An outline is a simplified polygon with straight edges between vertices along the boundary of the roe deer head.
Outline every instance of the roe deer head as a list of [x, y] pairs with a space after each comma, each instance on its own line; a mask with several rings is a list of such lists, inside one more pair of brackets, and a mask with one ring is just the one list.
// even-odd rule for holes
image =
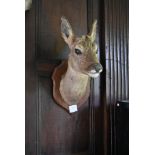
[[[99, 62], [97, 55], [97, 45], [95, 42], [96, 37], [96, 33], [97, 21], [95, 20], [92, 26], [90, 33], [81, 37], [76, 37], [74, 33], [70, 24], [66, 18], [62, 17], [61, 20], [61, 30], [62, 36], [64, 40], [68, 45], [70, 52], [68, 57], [67, 66], [66, 72], [61, 76], [60, 84], [59, 88], [60, 94], [64, 102], [63, 104], [67, 104], [68, 106], [75, 105], [78, 107], [82, 104], [88, 99], [90, 90], [90, 77], [95, 78], [99, 76], [103, 69], [101, 64]], [[64, 106], [67, 110], [66, 106]]]

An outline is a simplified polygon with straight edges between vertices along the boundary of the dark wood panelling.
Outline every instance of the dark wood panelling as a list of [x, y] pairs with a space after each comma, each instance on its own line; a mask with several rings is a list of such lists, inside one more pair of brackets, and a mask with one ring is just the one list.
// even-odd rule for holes
[[[90, 113], [89, 111], [90, 117], [89, 116], [90, 122], [90, 152], [88, 152], [92, 155], [98, 154], [102, 154], [102, 136], [101, 136], [103, 131], [102, 124], [102, 118], [101, 120], [102, 114], [102, 110], [101, 105], [102, 107], [102, 102], [100, 102], [100, 76], [99, 78], [93, 79], [91, 79], [91, 92], [89, 102], [89, 107]], [[99, 58], [100, 60], [100, 52], [102, 52], [100, 49], [100, 43], [99, 45], [100, 40], [99, 35], [100, 22], [99, 15], [99, 0], [87, 0], [87, 13], [88, 31], [87, 29], [88, 33], [90, 29], [94, 20], [97, 19], [97, 37], [96, 41], [98, 45]], [[101, 63], [102, 65], [102, 62]]]
[[56, 104], [55, 103], [51, 97], [51, 90], [52, 84], [50, 78], [40, 77], [39, 80], [39, 118], [40, 116], [39, 123], [39, 128], [40, 150], [42, 155], [59, 154], [65, 154], [84, 153], [88, 152], [89, 145], [89, 115], [88, 102], [82, 107], [79, 109], [78, 113], [75, 113], [71, 115], [61, 108]]
[[128, 16], [127, 12], [128, 2], [127, 0], [123, 1], [124, 0], [117, 1], [119, 0], [111, 0], [107, 1], [105, 0], [105, 52], [106, 69], [107, 89], [107, 99], [109, 103], [114, 102], [119, 99], [120, 100], [128, 98], [128, 26], [127, 24]]
[[34, 3], [33, 3], [30, 11], [27, 11], [25, 15], [25, 93], [25, 118], [25, 152], [26, 150], [25, 154], [28, 155], [36, 155], [37, 153], [37, 129], [37, 104], [38, 100], [37, 95], [38, 97], [37, 90], [37, 73], [35, 67], [35, 14]]
[[76, 2], [71, 0], [63, 1], [65, 0], [51, 0], [53, 1], [45, 0], [38, 0], [36, 4], [38, 8], [37, 9], [37, 15], [36, 13], [37, 21], [37, 57], [40, 59], [58, 59], [62, 60], [67, 58], [68, 54], [68, 47], [65, 43], [61, 36], [60, 27], [61, 17], [64, 16], [68, 19], [72, 26], [73, 30], [77, 36], [84, 34], [87, 32], [87, 1], [85, 0], [77, 0]]
[[[116, 155], [115, 141], [114, 118], [114, 103], [118, 100], [129, 99], [128, 82], [128, 0], [79, 0], [75, 1], [71, 0], [34, 0], [33, 5], [30, 11], [26, 13], [26, 155], [47, 155], [51, 154], [56, 155], [93, 155], [97, 154], [112, 155]], [[62, 15], [66, 16], [72, 24], [73, 29], [77, 35], [84, 34], [89, 31], [92, 23], [94, 19], [98, 19], [98, 25], [97, 42], [99, 46], [99, 54], [104, 70], [100, 78], [91, 81], [91, 95], [87, 104], [71, 117], [56, 104], [52, 97], [52, 81], [50, 81], [50, 77], [55, 66], [59, 64], [62, 60], [67, 58], [68, 54], [68, 48], [61, 37], [60, 28], [60, 19]]]
[[[92, 0], [79, 0], [75, 1], [69, 0], [66, 1], [62, 0], [33, 0], [33, 6], [29, 12], [33, 12], [34, 13], [29, 15], [27, 11], [28, 21], [26, 27], [26, 33], [27, 37], [26, 42], [26, 46], [31, 43], [31, 48], [26, 48], [26, 56], [28, 69], [26, 69], [26, 108], [26, 129], [26, 154], [47, 155], [53, 154], [54, 155], [85, 155], [92, 154], [90, 155], [101, 154], [101, 142], [102, 137], [100, 136], [102, 131], [101, 123], [101, 119], [100, 85], [100, 79], [92, 80], [91, 88], [91, 96], [87, 103], [76, 113], [72, 115], [70, 115], [55, 103], [52, 97], [52, 82], [50, 78], [51, 75], [55, 66], [68, 57], [68, 48], [61, 36], [60, 27], [60, 20], [62, 15], [66, 16], [70, 22], [76, 35], [86, 34], [89, 30], [93, 22], [93, 20], [98, 18], [98, 1]], [[29, 29], [29, 25], [34, 28]], [[97, 42], [99, 42], [99, 38], [98, 36]], [[32, 73], [30, 74], [29, 69]], [[32, 131], [31, 128], [31, 123], [32, 125]], [[31, 141], [33, 137], [33, 142]]]
[[89, 108], [88, 101], [83, 107], [78, 110], [78, 112], [72, 115], [69, 114], [56, 104], [52, 97], [52, 82], [50, 77], [55, 66], [60, 62], [68, 57], [68, 52], [69, 50], [62, 38], [60, 28], [61, 16], [65, 16], [70, 22], [74, 31], [77, 36], [83, 34], [87, 33], [87, 1], [79, 0], [75, 2], [71, 0], [66, 1], [62, 0], [51, 0], [53, 1], [46, 0], [44, 1], [40, 0], [36, 2], [36, 59], [38, 75], [39, 81], [38, 79], [39, 86], [38, 84], [39, 91], [38, 95], [39, 99], [38, 104], [38, 114], [37, 112], [38, 119], [38, 124], [37, 128], [38, 132], [38, 154], [47, 155], [51, 154], [55, 155], [64, 154], [62, 155], [80, 154], [87, 155], [89, 151]]
[[116, 154], [115, 147], [115, 143], [114, 136], [115, 138], [114, 123], [114, 106], [117, 100], [121, 100], [128, 99], [129, 97], [129, 84], [128, 86], [129, 81], [128, 74], [129, 70], [128, 65], [128, 18], [129, 20], [128, 13], [128, 6], [129, 8], [128, 0], [105, 0], [103, 1], [105, 2], [101, 1], [101, 6], [100, 10], [101, 14], [102, 14], [104, 9], [104, 18], [102, 15], [101, 19], [101, 27], [104, 27], [104, 31], [102, 28], [101, 31], [100, 35], [101, 41], [101, 49], [105, 50], [105, 54], [102, 55], [102, 59], [105, 63], [104, 67], [105, 71], [105, 75], [102, 79], [102, 94], [104, 95], [102, 99], [104, 103], [104, 119], [105, 117], [104, 124], [104, 153], [109, 155], [113, 155]]

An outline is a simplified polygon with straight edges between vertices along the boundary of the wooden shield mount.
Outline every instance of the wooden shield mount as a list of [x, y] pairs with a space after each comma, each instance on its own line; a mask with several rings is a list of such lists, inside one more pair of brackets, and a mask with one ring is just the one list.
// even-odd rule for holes
[[57, 104], [66, 110], [71, 113], [78, 111], [79, 107], [84, 104], [87, 100], [89, 96], [90, 92], [90, 79], [87, 85], [87, 88], [85, 94], [82, 98], [79, 98], [79, 100], [76, 104], [74, 103], [69, 103], [65, 102], [62, 96], [60, 90], [61, 92], [60, 87], [60, 83], [62, 78], [65, 74], [67, 70], [68, 64], [67, 60], [63, 61], [60, 65], [55, 68], [53, 74], [52, 73], [53, 89], [53, 96]]

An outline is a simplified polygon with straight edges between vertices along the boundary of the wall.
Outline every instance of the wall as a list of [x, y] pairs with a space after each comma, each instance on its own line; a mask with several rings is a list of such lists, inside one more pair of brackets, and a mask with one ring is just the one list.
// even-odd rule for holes
[[[114, 143], [113, 112], [113, 108], [116, 101], [129, 98], [128, 74], [128, 0], [102, 0], [98, 1], [92, 0], [83, 1], [79, 0], [80, 4], [84, 5], [77, 5], [77, 2], [71, 0], [67, 1], [64, 5], [60, 5], [60, 1], [64, 2], [63, 0], [55, 1], [48, 0], [44, 1], [40, 0], [35, 0], [31, 9], [26, 15], [26, 93], [26, 155], [35, 154], [40, 154], [44, 152], [46, 155], [51, 153], [51, 151], [56, 152], [60, 148], [52, 150], [52, 146], [61, 146], [59, 145], [53, 145], [49, 135], [53, 136], [52, 131], [55, 132], [55, 130], [50, 130], [54, 127], [53, 124], [57, 125], [61, 124], [58, 119], [61, 115], [62, 122], [68, 118], [67, 114], [56, 105], [52, 100], [51, 93], [52, 95], [51, 88], [52, 88], [50, 78], [52, 67], [55, 62], [51, 59], [63, 60], [67, 55], [67, 49], [61, 37], [58, 26], [62, 14], [69, 18], [72, 23], [75, 30], [78, 34], [82, 34], [87, 31], [89, 31], [93, 19], [98, 18], [98, 30], [99, 30], [97, 42], [99, 43], [99, 51], [101, 62], [104, 67], [104, 72], [100, 75], [101, 80], [95, 80], [91, 82], [92, 90], [89, 105], [87, 104], [85, 108], [87, 112], [79, 112], [78, 116], [73, 117], [72, 125], [75, 129], [77, 122], [86, 123], [90, 125], [82, 125], [86, 129], [81, 131], [80, 136], [74, 137], [70, 136], [73, 142], [76, 138], [76, 143], [74, 143], [69, 145], [64, 140], [65, 152], [70, 151], [70, 148], [79, 152], [83, 149], [81, 146], [85, 146], [84, 151], [87, 149], [91, 154], [101, 154], [102, 150], [104, 155], [113, 155], [115, 152]], [[41, 138], [48, 133], [48, 138], [43, 145], [41, 144], [42, 140]], [[46, 123], [47, 127], [42, 129], [40, 128], [43, 123]], [[50, 119], [54, 119], [57, 120], [52, 124]], [[83, 139], [79, 137], [84, 137], [85, 141], [81, 142], [78, 141]], [[78, 135], [72, 130], [71, 134]], [[79, 8], [84, 11], [81, 14]], [[47, 115], [48, 110], [52, 110]], [[54, 117], [48, 117], [49, 114]], [[70, 9], [66, 9], [71, 5]], [[86, 132], [85, 136], [82, 135]], [[71, 121], [69, 119], [65, 121]], [[64, 134], [67, 138], [69, 137]], [[69, 148], [68, 146], [73, 146]]]
[[[25, 138], [26, 150], [26, 155], [62, 155], [74, 155], [101, 154], [101, 134], [103, 130], [102, 128], [100, 91], [100, 87], [99, 78], [91, 81], [91, 94], [89, 100], [77, 112], [70, 116], [65, 110], [57, 105], [52, 96], [53, 92], [52, 93], [53, 84], [51, 80], [51, 76], [55, 67], [62, 61], [68, 57], [68, 48], [61, 36], [60, 27], [61, 16], [65, 16], [70, 22], [75, 33], [79, 36], [85, 34], [89, 31], [94, 19], [98, 19], [98, 0], [79, 0], [75, 1], [71, 0], [34, 0], [31, 8], [26, 14], [26, 26], [25, 39], [26, 47], [25, 51], [26, 63], [26, 98], [25, 96], [26, 104], [26, 114], [25, 118], [26, 124], [26, 134]], [[97, 32], [97, 43], [99, 40]]]
[[102, 61], [104, 62], [104, 67], [105, 73], [103, 77], [102, 78], [102, 97], [104, 114], [103, 119], [104, 117], [104, 132], [103, 136], [104, 142], [104, 152], [108, 154], [115, 154], [114, 139], [115, 135], [114, 130], [114, 104], [115, 104], [117, 100], [122, 100], [129, 99], [129, 75], [128, 40], [128, 31], [129, 9], [128, 11], [129, 4], [128, 0], [104, 0], [104, 2], [100, 0], [100, 14], [101, 26], [100, 33], [101, 47], [101, 51], [103, 51], [101, 54]]

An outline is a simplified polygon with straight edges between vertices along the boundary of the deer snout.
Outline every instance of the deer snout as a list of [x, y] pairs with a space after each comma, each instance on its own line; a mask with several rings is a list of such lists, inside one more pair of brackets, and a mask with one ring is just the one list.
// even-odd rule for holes
[[88, 75], [93, 78], [95, 78], [99, 76], [100, 72], [102, 72], [103, 68], [101, 64], [99, 63], [95, 63], [97, 64], [93, 64], [88, 67]]
[[93, 74], [102, 72], [103, 68], [101, 64], [99, 63], [95, 63], [97, 64], [93, 64], [90, 66], [89, 67], [90, 74], [91, 72]]

